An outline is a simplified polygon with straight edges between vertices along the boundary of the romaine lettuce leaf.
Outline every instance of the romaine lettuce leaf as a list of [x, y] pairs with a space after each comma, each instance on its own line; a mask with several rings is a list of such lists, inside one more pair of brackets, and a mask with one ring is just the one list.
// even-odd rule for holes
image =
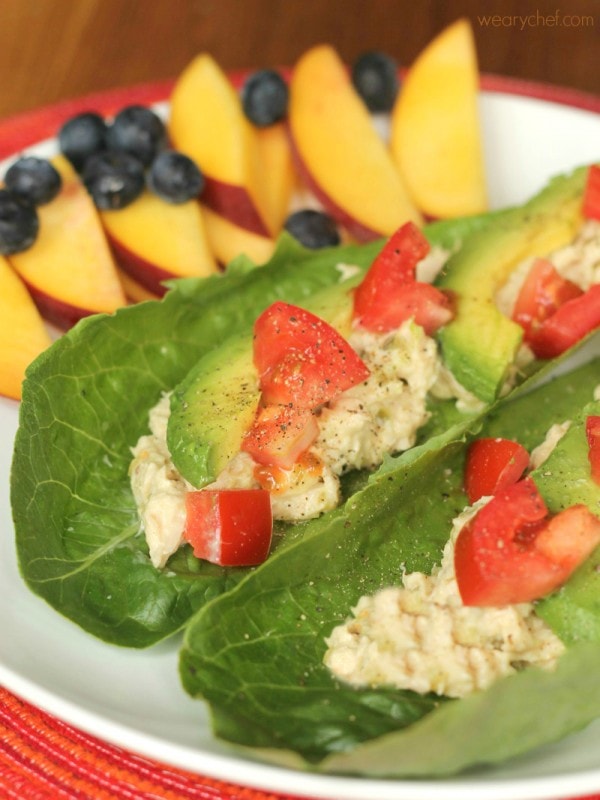
[[[11, 497], [20, 570], [29, 587], [63, 614], [94, 635], [122, 646], [145, 647], [179, 630], [196, 609], [237, 582], [245, 570], [224, 570], [191, 557], [189, 548], [183, 548], [170, 560], [167, 571], [159, 572], [150, 564], [129, 485], [130, 449], [147, 429], [147, 413], [163, 392], [173, 388], [203, 354], [219, 345], [228, 336], [250, 330], [257, 315], [277, 298], [299, 303], [314, 292], [342, 279], [337, 263], [353, 264], [365, 271], [384, 242], [314, 251], [304, 249], [284, 233], [271, 261], [259, 269], [242, 256], [230, 264], [225, 275], [175, 281], [163, 301], [138, 304], [113, 314], [87, 318], [62, 337], [29, 368], [24, 387], [12, 467]], [[485, 225], [485, 215], [436, 226], [430, 235], [431, 243], [453, 248], [472, 229]]]
[[[429, 571], [439, 561], [454, 516], [467, 502], [461, 487], [468, 425], [448, 430], [432, 447], [426, 444], [389, 461], [340, 510], [304, 526], [304, 537], [275, 555], [229, 593], [206, 605], [188, 625], [180, 662], [181, 678], [189, 694], [209, 701], [216, 734], [239, 745], [256, 748], [258, 756], [290, 764], [290, 751], [296, 752], [295, 763], [304, 767], [324, 759], [317, 768], [392, 776], [448, 774], [470, 765], [489, 763], [562, 736], [600, 714], [600, 686], [589, 677], [590, 664], [598, 664], [600, 641], [570, 653], [558, 671], [542, 675], [532, 670], [501, 681], [493, 689], [463, 702], [391, 689], [353, 689], [334, 680], [322, 663], [326, 636], [345, 619], [360, 596], [400, 582], [403, 569]], [[529, 448], [540, 442], [552, 423], [572, 418], [590, 400], [600, 372], [600, 360], [596, 360], [516, 399], [498, 403], [479, 433], [517, 438]], [[581, 499], [580, 481], [586, 481], [580, 455], [571, 490]], [[494, 729], [474, 738], [473, 725], [494, 719]], [[549, 693], [553, 693], [551, 724], [546, 721]], [[592, 499], [600, 492], [587, 487]], [[588, 692], [583, 700], [580, 693], [583, 684]], [[600, 576], [594, 575], [597, 596]]]

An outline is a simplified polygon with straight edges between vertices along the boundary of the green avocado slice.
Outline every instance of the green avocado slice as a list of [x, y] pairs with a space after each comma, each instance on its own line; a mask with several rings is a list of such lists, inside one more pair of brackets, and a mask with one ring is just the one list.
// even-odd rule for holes
[[456, 314], [452, 322], [440, 330], [439, 338], [445, 363], [460, 383], [483, 401], [492, 402], [497, 396], [513, 363], [522, 339], [522, 328], [500, 313], [495, 304], [495, 295], [515, 268], [527, 258], [545, 255], [571, 242], [582, 223], [581, 202], [587, 169], [581, 168], [569, 175], [557, 177], [541, 192], [523, 206], [511, 210], [496, 218], [493, 224], [473, 233], [447, 262], [436, 282], [440, 288], [450, 291], [454, 297]]
[[[175, 465], [181, 474], [198, 489], [214, 480], [240, 448], [243, 432], [249, 428], [255, 415], [260, 395], [256, 372], [252, 362], [251, 340], [245, 336], [229, 339], [223, 347], [211, 351], [175, 390], [171, 398], [171, 413], [167, 430], [167, 443]], [[201, 425], [201, 435], [196, 431]]]
[[[258, 376], [252, 359], [252, 335], [248, 333], [233, 337], [201, 359], [174, 391], [171, 398], [171, 411], [167, 431], [167, 444], [176, 468], [197, 489], [213, 481], [240, 449], [243, 437], [253, 421], [260, 395]], [[348, 275], [335, 285], [319, 291], [302, 305], [343, 333], [349, 332], [352, 312], [351, 290], [362, 278], [363, 272], [357, 268], [349, 268]]]

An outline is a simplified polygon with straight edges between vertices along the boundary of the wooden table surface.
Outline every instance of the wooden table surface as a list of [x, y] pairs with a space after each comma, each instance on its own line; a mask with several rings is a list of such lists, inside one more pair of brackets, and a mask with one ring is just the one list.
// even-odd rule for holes
[[349, 63], [365, 50], [382, 49], [395, 57], [399, 63], [407, 67], [425, 44], [446, 25], [462, 15], [472, 22], [482, 71], [548, 82], [596, 93], [600, 92], [600, 0], [568, 0], [562, 5], [552, 0], [349, 0], [0, 0], [0, 118], [90, 92], [143, 82], [174, 78], [197, 52], [209, 51], [225, 69], [291, 64], [311, 45], [322, 41], [332, 43]]

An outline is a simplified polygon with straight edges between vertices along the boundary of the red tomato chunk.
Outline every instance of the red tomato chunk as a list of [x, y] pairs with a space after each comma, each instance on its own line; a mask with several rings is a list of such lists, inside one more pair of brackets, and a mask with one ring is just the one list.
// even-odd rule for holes
[[434, 286], [416, 280], [416, 268], [419, 261], [429, 253], [430, 247], [426, 238], [413, 223], [406, 223], [393, 234], [374, 261], [354, 295], [354, 317], [360, 326], [371, 331], [386, 332], [397, 328], [408, 319], [412, 318], [430, 335], [453, 318], [450, 298]]
[[366, 365], [345, 339], [328, 323], [311, 313], [297, 306], [279, 301], [270, 306], [256, 321], [254, 331], [254, 363], [258, 370], [261, 399], [253, 425], [244, 438], [241, 448], [262, 465], [290, 469], [317, 439], [319, 431], [315, 410], [348, 389], [365, 381], [370, 373]]
[[312, 408], [327, 402], [345, 390], [366, 380], [369, 375], [369, 370], [347, 341], [335, 329], [322, 319], [300, 307], [282, 302], [276, 302], [260, 315], [254, 326], [254, 362], [259, 374], [259, 381], [265, 404], [274, 402], [283, 403], [290, 402], [303, 407]]
[[496, 494], [499, 490], [503, 489], [519, 480], [528, 466], [529, 462], [529, 455], [526, 449], [516, 441], [499, 438], [484, 438], [476, 439], [470, 446], [467, 455], [465, 470], [465, 488], [470, 504], [474, 503], [482, 497]]
[[586, 436], [588, 444], [588, 453], [591, 469], [591, 476], [595, 483], [600, 484], [600, 416], [596, 415], [589, 415], [586, 420]]
[[542, 322], [549, 317], [566, 302], [582, 294], [582, 289], [572, 282], [562, 277], [551, 262], [544, 259], [538, 258], [534, 262], [523, 284], [516, 301], [512, 316], [513, 320], [522, 326], [524, 330], [524, 341], [529, 342]]
[[290, 469], [313, 443], [318, 437], [319, 429], [317, 420], [311, 409], [301, 408], [291, 405], [271, 405], [259, 407], [254, 423], [243, 439], [241, 449], [250, 455], [258, 464], [275, 466], [285, 469]]
[[600, 326], [600, 284], [594, 284], [586, 292], [564, 303], [553, 314], [543, 321], [537, 330], [531, 337], [530, 346], [538, 358], [546, 359], [556, 357], [567, 350]]
[[533, 480], [526, 478], [497, 493], [460, 532], [455, 545], [455, 567], [457, 583], [464, 604], [470, 606], [498, 606], [533, 601], [557, 589], [590, 554], [600, 542], [600, 520], [583, 505], [573, 506], [554, 516], [550, 516]]
[[204, 489], [186, 494], [186, 522], [184, 538], [191, 544], [196, 557], [223, 566], [250, 566], [262, 563], [268, 557], [272, 536], [272, 512], [269, 492], [263, 489], [217, 490]]

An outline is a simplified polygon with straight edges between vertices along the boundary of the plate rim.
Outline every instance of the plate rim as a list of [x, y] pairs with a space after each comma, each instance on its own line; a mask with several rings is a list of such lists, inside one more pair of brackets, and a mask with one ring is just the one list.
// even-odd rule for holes
[[[86, 110], [94, 110], [110, 115], [125, 105], [133, 102], [150, 105], [167, 100], [177, 79], [165, 79], [102, 90], [67, 99], [0, 119], [0, 159], [6, 159], [24, 149], [56, 135], [58, 127], [71, 116]], [[600, 96], [577, 89], [548, 83], [484, 72], [480, 77], [480, 91], [504, 94], [545, 101], [600, 114]], [[227, 71], [233, 84], [239, 88], [252, 69]], [[291, 69], [287, 67], [281, 69], [285, 75], [289, 75]]]

